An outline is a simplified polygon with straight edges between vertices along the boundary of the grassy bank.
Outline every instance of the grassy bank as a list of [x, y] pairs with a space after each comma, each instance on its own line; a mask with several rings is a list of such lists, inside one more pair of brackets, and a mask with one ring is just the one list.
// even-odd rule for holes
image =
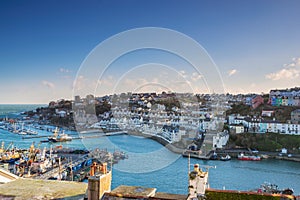
[[281, 150], [283, 148], [287, 148], [290, 153], [294, 153], [299, 154], [300, 152], [299, 148], [300, 146], [300, 136], [294, 135], [289, 135], [274, 133], [263, 133], [265, 134], [257, 133], [243, 133], [241, 134], [230, 134], [230, 137], [229, 141], [228, 146], [232, 147], [235, 146], [239, 146], [243, 147], [259, 149], [261, 151], [266, 151], [273, 152]]
[[270, 194], [261, 194], [254, 192], [243, 192], [231, 190], [220, 190], [208, 189], [205, 194], [207, 200], [226, 200], [230, 199], [231, 200], [293, 200], [294, 198], [294, 196], [290, 195]]

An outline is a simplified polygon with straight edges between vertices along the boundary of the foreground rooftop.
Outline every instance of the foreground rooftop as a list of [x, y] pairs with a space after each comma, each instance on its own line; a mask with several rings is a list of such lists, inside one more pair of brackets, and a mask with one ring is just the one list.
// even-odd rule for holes
[[146, 199], [153, 200], [186, 200], [187, 196], [185, 195], [173, 194], [157, 192], [156, 194], [156, 188], [148, 188], [136, 186], [129, 186], [121, 185], [109, 193], [105, 193], [101, 200], [120, 200], [139, 199], [148, 200]]
[[83, 199], [88, 185], [85, 183], [74, 182], [64, 181], [39, 180], [21, 178], [14, 181], [4, 184], [0, 185], [0, 199], [5, 199], [9, 200], [12, 199], [16, 200], [43, 199], [64, 199], [68, 200], [79, 199]]

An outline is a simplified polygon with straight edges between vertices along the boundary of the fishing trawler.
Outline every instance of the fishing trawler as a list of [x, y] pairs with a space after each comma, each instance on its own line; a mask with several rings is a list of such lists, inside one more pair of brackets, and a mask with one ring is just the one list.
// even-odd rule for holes
[[73, 139], [71, 138], [73, 137], [69, 136], [63, 132], [64, 133], [58, 134], [58, 129], [57, 127], [54, 131], [53, 136], [48, 137], [48, 141], [51, 142], [63, 142], [70, 141]]
[[10, 143], [10, 144], [5, 150], [4, 146], [4, 142], [3, 141], [1, 146], [0, 153], [0, 162], [5, 163], [13, 163], [17, 160], [20, 159], [21, 156], [13, 147], [10, 151], [9, 149], [13, 144], [14, 143]]

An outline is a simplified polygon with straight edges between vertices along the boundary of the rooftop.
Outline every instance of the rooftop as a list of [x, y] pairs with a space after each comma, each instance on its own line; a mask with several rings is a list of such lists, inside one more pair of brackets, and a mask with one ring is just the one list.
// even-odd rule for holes
[[87, 187], [87, 183], [83, 183], [64, 181], [59, 181], [41, 180], [27, 179], [21, 178], [14, 181], [4, 184], [0, 185], [0, 193], [2, 196], [9, 197], [16, 200], [40, 199], [78, 199], [83, 198], [86, 192]]
[[159, 193], [161, 192], [156, 193], [156, 188], [148, 188], [136, 186], [129, 186], [121, 185], [109, 193], [104, 194], [104, 195], [101, 200], [118, 200], [135, 199], [139, 199], [148, 200], [146, 199], [152, 200], [150, 199], [157, 200], [175, 200], [173, 199], [180, 200], [186, 200], [187, 196], [186, 195], [182, 195], [165, 193]]

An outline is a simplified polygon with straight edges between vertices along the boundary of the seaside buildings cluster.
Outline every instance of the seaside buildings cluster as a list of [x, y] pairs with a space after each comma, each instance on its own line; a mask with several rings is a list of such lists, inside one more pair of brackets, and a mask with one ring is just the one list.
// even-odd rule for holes
[[[48, 108], [39, 108], [35, 113], [31, 113], [32, 117], [42, 123], [49, 123], [63, 126], [80, 131], [88, 131], [93, 129], [97, 129], [105, 131], [140, 131], [146, 134], [160, 136], [169, 143], [174, 143], [182, 141], [186, 138], [193, 138], [198, 137], [199, 133], [206, 132], [220, 132], [223, 128], [223, 124], [227, 122], [232, 130], [237, 133], [244, 132], [272, 132], [290, 134], [298, 134], [299, 126], [299, 111], [293, 109], [290, 121], [282, 122], [272, 118], [275, 110], [269, 109], [264, 109], [259, 116], [243, 115], [239, 113], [226, 117], [226, 110], [229, 110], [234, 105], [238, 105], [243, 104], [255, 109], [262, 105], [267, 104], [273, 107], [274, 98], [285, 98], [297, 100], [299, 89], [295, 88], [284, 90], [271, 90], [269, 95], [248, 94], [244, 95], [240, 94], [236, 95], [228, 94], [200, 94], [163, 92], [161, 94], [155, 93], [125, 93], [96, 97], [92, 95], [87, 95], [84, 99], [77, 95], [73, 101], [66, 100], [50, 101]], [[276, 106], [294, 106], [295, 103], [281, 103]]]
[[[214, 147], [220, 146], [221, 140], [224, 145], [223, 140], [212, 138], [216, 137], [220, 138], [223, 134], [217, 134], [222, 131], [225, 120], [225, 112], [229, 107], [226, 101], [226, 95], [195, 95], [188, 93], [184, 94], [166, 93], [161, 94], [151, 93], [131, 93], [95, 98], [90, 95], [83, 99], [77, 96], [74, 102], [74, 119], [78, 129], [85, 132], [97, 130], [110, 131], [116, 131], [139, 132], [143, 134], [160, 138], [170, 144], [176, 144], [182, 148], [186, 147], [190, 143], [191, 139], [202, 137], [201, 133], [209, 132], [214, 134], [211, 138], [211, 143], [215, 141]], [[101, 113], [97, 113], [97, 105], [110, 105], [110, 109]], [[91, 113], [91, 110], [86, 109], [90, 105], [96, 105], [95, 113]]]
[[[34, 112], [29, 112], [31, 119], [35, 119], [41, 124], [50, 124], [68, 128], [83, 133], [96, 131], [111, 132], [123, 131], [137, 133], [137, 132], [162, 139], [166, 143], [179, 145], [181, 147], [187, 147], [190, 143], [191, 139], [202, 139], [205, 132], [206, 138], [213, 148], [222, 148], [228, 140], [228, 134], [224, 133], [224, 128], [227, 124], [231, 133], [265, 133], [270, 132], [284, 134], [300, 135], [300, 109], [293, 103], [272, 105], [274, 97], [279, 98], [297, 99], [299, 95], [299, 88], [294, 88], [283, 90], [271, 90], [269, 94], [258, 95], [258, 94], [237, 95], [227, 94], [202, 94], [180, 93], [165, 92], [159, 93], [130, 93], [132, 92], [96, 97], [90, 94], [83, 98], [76, 96], [74, 100], [60, 100], [50, 102], [48, 108], [39, 108]], [[288, 107], [291, 111], [288, 118], [284, 119], [276, 119], [277, 108], [284, 108]], [[244, 105], [251, 110], [245, 113], [233, 112], [226, 116], [226, 112], [235, 106], [239, 107], [239, 105]], [[254, 115], [252, 111], [256, 111]]]
[[[228, 123], [231, 129], [236, 133], [250, 132], [253, 133], [267, 133], [269, 132], [283, 134], [287, 134], [300, 135], [300, 103], [299, 99], [300, 95], [300, 88], [297, 87], [288, 89], [280, 90], [271, 90], [269, 96], [267, 104], [273, 106], [273, 108], [262, 109], [260, 114], [256, 116], [243, 116], [238, 113], [228, 116]], [[276, 107], [291, 107], [293, 108], [289, 114], [289, 118], [288, 116], [285, 120], [279, 120], [275, 118]]]
[[[164, 93], [158, 95], [155, 93], [133, 94], [129, 93], [125, 94], [95, 98], [95, 102], [102, 104], [105, 101], [112, 105], [110, 111], [102, 114], [95, 118], [95, 115], [88, 115], [82, 110], [75, 114], [81, 113], [84, 118], [76, 117], [77, 120], [83, 119], [83, 124], [87, 125], [91, 128], [99, 127], [120, 128], [124, 130], [131, 129], [139, 129], [146, 133], [152, 134], [159, 133], [167, 140], [171, 143], [180, 141], [182, 136], [190, 134], [196, 136], [197, 131], [217, 131], [222, 129], [222, 124], [226, 122], [234, 129], [236, 133], [245, 132], [257, 132], [261, 133], [270, 132], [289, 134], [299, 134], [300, 110], [295, 108], [290, 114], [290, 119], [285, 122], [279, 121], [274, 118], [274, 110], [270, 109], [262, 110], [261, 114], [257, 116], [246, 115], [242, 116], [237, 113], [225, 119], [225, 111], [231, 108], [232, 104], [244, 104], [250, 106], [253, 110], [267, 101], [260, 95], [255, 94], [243, 95], [218, 94], [208, 95], [209, 94], [201, 95]], [[287, 91], [283, 94], [291, 94], [295, 101], [297, 94], [298, 88], [283, 90], [271, 90], [268, 97], [268, 103], [272, 105], [270, 101], [274, 96], [274, 91]], [[294, 104], [276, 104], [276, 106], [296, 106]], [[93, 103], [91, 96], [87, 96], [86, 101]], [[194, 99], [194, 101], [184, 101], [188, 99]], [[77, 100], [81, 99], [77, 96]], [[79, 100], [83, 103], [85, 101]]]

